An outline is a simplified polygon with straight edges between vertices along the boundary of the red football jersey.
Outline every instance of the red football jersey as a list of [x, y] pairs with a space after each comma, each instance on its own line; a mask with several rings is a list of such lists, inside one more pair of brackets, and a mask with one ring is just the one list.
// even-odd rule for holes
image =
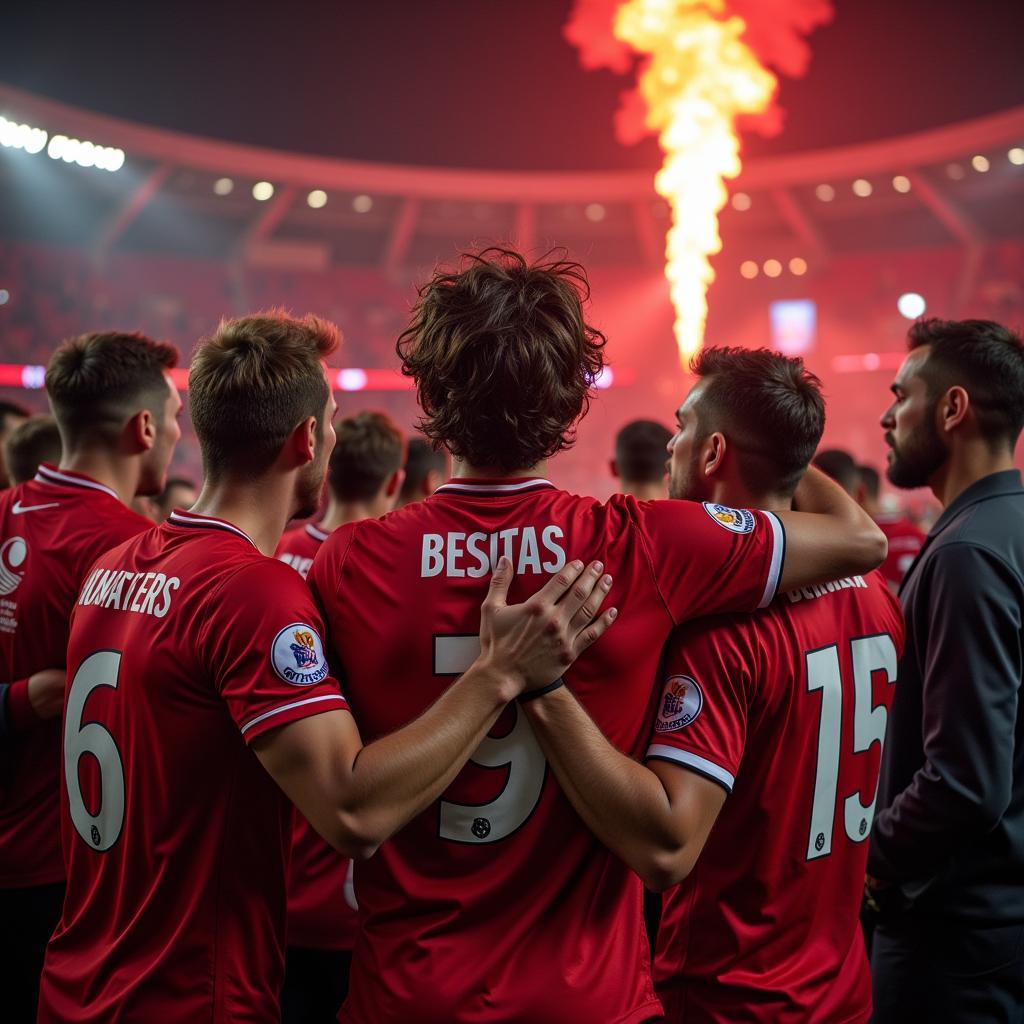
[[665, 677], [648, 757], [670, 760], [719, 782], [730, 793], [693, 872], [665, 896], [654, 977], [670, 1022], [758, 1021], [767, 1024], [831, 1024], [868, 1020], [871, 1009], [870, 977], [858, 918], [885, 730], [905, 632], [900, 607], [878, 572], [782, 594], [768, 608], [753, 615], [715, 618], [686, 625], [674, 635], [666, 650]]
[[[297, 808], [293, 816], [292, 850], [288, 870], [288, 919], [287, 940], [289, 945], [315, 949], [352, 949], [357, 928], [357, 914], [349, 901], [352, 897], [351, 886], [345, 887], [351, 873], [351, 860], [342, 856], [316, 832]], [[314, 524], [309, 523], [285, 532], [274, 556], [292, 566], [305, 578], [317, 552], [329, 534]]]
[[888, 555], [879, 569], [894, 590], [898, 588], [911, 564], [925, 542], [926, 534], [910, 520], [899, 516], [881, 516], [876, 519], [876, 523], [886, 536], [888, 541]]
[[[727, 608], [752, 610], [774, 596], [783, 550], [781, 523], [770, 514], [676, 501], [640, 502], [618, 495], [606, 504], [560, 491], [545, 480], [450, 481], [426, 499], [378, 519], [342, 526], [324, 543], [308, 577], [325, 615], [348, 695], [366, 743], [392, 731], [424, 711], [478, 654], [479, 607], [500, 555], [508, 554], [517, 573], [509, 600], [520, 601], [536, 591], [570, 559], [601, 559], [615, 579], [612, 599], [621, 612], [613, 629], [567, 672], [574, 691], [617, 748], [639, 757], [647, 740], [660, 652], [672, 626], [685, 618]], [[637, 877], [584, 827], [554, 780], [528, 722], [513, 703], [505, 712], [446, 794], [354, 870], [360, 917], [349, 995], [340, 1019], [353, 1024], [509, 1021], [554, 1024], [569, 1021], [638, 1022], [657, 1014], [642, 914], [642, 889]]]
[[[33, 480], [0, 493], [0, 679], [13, 683], [46, 668], [64, 667], [72, 608], [88, 569], [103, 552], [154, 524], [125, 506], [112, 489], [84, 475], [61, 470], [43, 464]], [[0, 754], [0, 889], [51, 884], [64, 880], [59, 819], [60, 721], [41, 722], [30, 717], [31, 727], [8, 738]], [[27, 691], [17, 697], [27, 703]]]
[[275, 552], [275, 557], [294, 567], [304, 579], [307, 575], [313, 560], [321, 545], [329, 535], [315, 524], [308, 523], [285, 532]]
[[319, 615], [304, 583], [288, 566], [261, 554], [241, 530], [222, 520], [175, 511], [167, 523], [104, 554], [85, 580], [73, 613], [68, 654], [69, 680], [63, 731], [62, 832], [69, 882], [62, 916], [48, 947], [40, 994], [40, 1022], [174, 1022], [219, 1021], [277, 1022], [285, 927], [285, 874], [292, 806], [246, 745], [267, 730], [321, 712], [348, 708], [326, 664]]

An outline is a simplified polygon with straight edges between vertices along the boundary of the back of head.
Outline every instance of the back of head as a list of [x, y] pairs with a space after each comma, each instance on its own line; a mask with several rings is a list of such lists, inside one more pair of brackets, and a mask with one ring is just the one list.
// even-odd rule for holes
[[191, 411], [207, 477], [214, 480], [226, 477], [256, 477], [266, 472], [276, 460], [288, 436], [302, 421], [315, 416], [320, 426], [330, 392], [321, 361], [337, 347], [339, 335], [336, 326], [311, 315], [299, 320], [277, 310], [223, 321], [213, 335], [200, 343], [192, 359], [189, 382]]
[[383, 412], [365, 411], [343, 419], [335, 423], [336, 443], [330, 459], [328, 481], [332, 492], [338, 500], [345, 502], [366, 502], [378, 496], [389, 478], [402, 467], [404, 452], [404, 439], [401, 431], [391, 418]]
[[737, 451], [739, 472], [744, 484], [754, 494], [792, 495], [824, 431], [825, 407], [819, 379], [804, 367], [802, 359], [787, 357], [764, 348], [753, 350], [736, 347], [705, 348], [691, 363], [691, 371], [707, 382], [696, 411], [703, 436], [719, 430]]
[[43, 462], [56, 464], [60, 462], [62, 451], [60, 432], [55, 419], [49, 416], [37, 416], [27, 420], [15, 429], [4, 444], [7, 470], [13, 484], [22, 483], [34, 477], [39, 466]]
[[8, 425], [8, 421], [12, 419], [15, 421], [27, 419], [31, 416], [31, 412], [24, 407], [14, 402], [4, 400], [0, 400], [0, 434], [4, 433]]
[[420, 289], [410, 324], [396, 343], [404, 373], [415, 380], [418, 399], [424, 415], [419, 425], [425, 434], [471, 465], [506, 471], [528, 468], [574, 443], [574, 426], [587, 409], [591, 389], [603, 366], [604, 335], [584, 321], [583, 304], [589, 297], [589, 285], [582, 265], [559, 259], [530, 264], [513, 249], [493, 248], [464, 256], [460, 271], [438, 273]]
[[625, 425], [618, 433], [615, 440], [615, 462], [620, 479], [625, 483], [647, 484], [660, 482], [666, 476], [667, 446], [673, 434], [663, 424], [650, 420], [635, 420]]
[[838, 483], [851, 495], [855, 495], [858, 491], [860, 483], [860, 473], [856, 462], [851, 454], [841, 449], [826, 449], [816, 453], [813, 459], [813, 465]]
[[908, 346], [911, 351], [926, 344], [931, 348], [920, 373], [928, 385], [929, 398], [935, 400], [950, 387], [960, 385], [967, 391], [981, 435], [992, 449], [1014, 448], [1024, 424], [1024, 343], [1019, 335], [996, 322], [984, 320], [947, 321], [931, 318], [914, 322], [908, 333]]
[[45, 377], [45, 385], [66, 451], [73, 451], [81, 444], [114, 444], [126, 422], [143, 408], [160, 418], [169, 394], [164, 373], [176, 365], [178, 354], [174, 346], [153, 340], [140, 333], [102, 332], [86, 334], [66, 341], [52, 356]]
[[861, 487], [866, 498], [872, 501], [877, 501], [880, 495], [880, 474], [875, 468], [867, 465], [859, 465], [857, 468]]
[[443, 477], [447, 469], [447, 459], [443, 450], [438, 450], [428, 441], [422, 438], [413, 438], [408, 442], [405, 466], [405, 476], [399, 498], [399, 504], [406, 504], [425, 496], [426, 484], [429, 474], [435, 473]]

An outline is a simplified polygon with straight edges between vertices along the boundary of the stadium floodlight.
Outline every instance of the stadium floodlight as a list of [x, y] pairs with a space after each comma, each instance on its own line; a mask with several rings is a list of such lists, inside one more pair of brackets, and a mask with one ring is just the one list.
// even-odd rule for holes
[[259, 181], [254, 184], [252, 188], [252, 195], [258, 201], [268, 201], [274, 194], [274, 187], [272, 183], [265, 181]]
[[910, 320], [914, 320], [923, 315], [926, 309], [926, 303], [924, 298], [918, 293], [909, 292], [900, 295], [897, 301], [897, 307], [900, 314], [905, 318]]
[[4, 117], [0, 116], [0, 145], [6, 148], [20, 149], [30, 154], [35, 154], [41, 151], [46, 145], [48, 138], [48, 134], [45, 130], [21, 123], [11, 121]]
[[113, 172], [119, 170], [125, 162], [125, 155], [122, 149], [114, 147], [104, 147], [87, 140], [80, 140], [59, 133], [51, 138], [47, 147], [47, 153], [51, 159], [58, 160], [68, 163], [75, 163], [83, 167], [93, 167]]

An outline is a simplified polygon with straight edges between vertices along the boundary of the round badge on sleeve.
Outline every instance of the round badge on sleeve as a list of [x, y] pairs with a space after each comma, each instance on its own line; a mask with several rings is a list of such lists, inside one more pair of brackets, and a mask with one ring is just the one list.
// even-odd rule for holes
[[702, 691], [698, 683], [691, 677], [684, 675], [674, 675], [666, 681], [655, 727], [655, 732], [671, 732], [684, 728], [693, 722], [701, 713], [704, 703]]
[[298, 686], [308, 686], [322, 681], [328, 675], [328, 667], [320, 637], [310, 624], [294, 623], [279, 631], [272, 644], [271, 659], [275, 672], [287, 683]]
[[733, 508], [719, 504], [704, 502], [703, 506], [705, 510], [712, 519], [725, 529], [738, 534], [744, 534], [751, 533], [754, 529], [756, 520], [753, 514], [749, 510]]

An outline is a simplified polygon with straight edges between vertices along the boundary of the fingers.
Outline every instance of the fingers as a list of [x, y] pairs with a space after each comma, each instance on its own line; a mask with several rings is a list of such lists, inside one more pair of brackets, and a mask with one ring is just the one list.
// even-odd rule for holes
[[617, 608], [611, 607], [576, 636], [572, 648], [574, 660], [601, 637], [614, 622], [618, 613]]
[[[592, 570], [596, 570], [594, 583], [589, 594], [569, 621], [569, 636], [573, 637], [588, 626], [591, 621], [598, 615], [611, 587], [612, 579], [610, 575], [600, 575], [600, 562], [589, 567], [586, 573], [581, 576], [580, 580], [587, 580]], [[574, 596], [579, 584], [569, 593]]]
[[529, 603], [535, 603], [547, 608], [551, 608], [567, 594], [584, 573], [585, 567], [583, 562], [578, 559], [566, 565], [547, 581], [543, 587], [530, 599]]
[[497, 565], [492, 573], [487, 594], [483, 603], [483, 609], [506, 606], [507, 596], [514, 574], [510, 560], [503, 555], [498, 561]]

